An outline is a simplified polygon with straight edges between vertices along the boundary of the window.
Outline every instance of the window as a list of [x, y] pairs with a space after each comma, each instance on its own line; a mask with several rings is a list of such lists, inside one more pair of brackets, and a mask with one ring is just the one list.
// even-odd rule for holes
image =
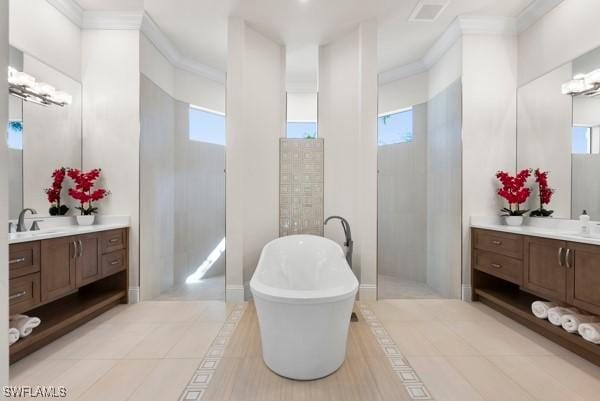
[[23, 149], [23, 140], [22, 136], [23, 130], [23, 125], [22, 121], [18, 120], [13, 120], [8, 122], [7, 135], [7, 140], [8, 148], [12, 149], [21, 150]]
[[316, 138], [317, 134], [317, 122], [291, 122], [287, 121], [287, 138], [295, 138], [312, 139]]
[[600, 127], [574, 126], [572, 129], [572, 154], [600, 154]]
[[203, 142], [221, 145], [225, 145], [225, 115], [220, 113], [210, 111], [194, 106], [190, 106], [189, 111], [189, 139], [193, 141]]
[[408, 109], [380, 115], [378, 119], [378, 145], [381, 146], [400, 143], [412, 142], [414, 138], [413, 135], [413, 115], [412, 108]]
[[317, 114], [318, 94], [314, 92], [309, 93], [287, 93], [287, 138], [294, 138], [309, 139], [317, 137]]

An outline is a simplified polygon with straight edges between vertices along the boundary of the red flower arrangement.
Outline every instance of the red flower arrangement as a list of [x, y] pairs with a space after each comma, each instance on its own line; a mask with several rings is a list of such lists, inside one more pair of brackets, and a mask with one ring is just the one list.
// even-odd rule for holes
[[553, 194], [555, 190], [549, 187], [548, 178], [549, 172], [541, 171], [539, 168], [534, 171], [535, 180], [538, 185], [538, 191], [539, 195], [540, 205], [539, 209], [532, 211], [530, 215], [540, 217], [547, 217], [552, 215], [553, 210], [548, 210], [544, 208], [544, 205], [548, 205], [550, 202]]
[[65, 179], [67, 170], [64, 167], [54, 170], [51, 176], [53, 178], [52, 187], [44, 189], [44, 191], [51, 206], [49, 210], [50, 215], [54, 216], [59, 215], [64, 215], [68, 212], [69, 208], [65, 205], [61, 205], [61, 194], [63, 186], [64, 179]]
[[69, 195], [80, 203], [80, 206], [76, 208], [81, 211], [81, 215], [92, 215], [98, 212], [98, 208], [94, 206], [92, 202], [97, 202], [107, 197], [110, 193], [106, 190], [102, 188], [95, 188], [95, 183], [99, 178], [101, 174], [101, 169], [94, 169], [86, 172], [75, 169], [69, 169], [66, 174], [75, 182], [75, 188], [69, 189]]
[[529, 211], [527, 210], [521, 210], [520, 205], [526, 202], [531, 193], [531, 190], [525, 186], [526, 183], [531, 174], [531, 170], [525, 169], [521, 171], [514, 177], [503, 171], [499, 171], [496, 176], [502, 185], [502, 188], [498, 189], [498, 195], [507, 200], [509, 207], [501, 209], [505, 216], [521, 216]]

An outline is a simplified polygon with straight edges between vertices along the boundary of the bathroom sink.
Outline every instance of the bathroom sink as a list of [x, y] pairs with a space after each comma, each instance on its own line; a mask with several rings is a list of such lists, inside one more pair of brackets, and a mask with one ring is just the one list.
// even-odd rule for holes
[[17, 232], [9, 233], [9, 240], [15, 240], [22, 239], [33, 238], [50, 234], [59, 234], [68, 232], [63, 228], [56, 228], [54, 229], [48, 229], [33, 231], [21, 232]]

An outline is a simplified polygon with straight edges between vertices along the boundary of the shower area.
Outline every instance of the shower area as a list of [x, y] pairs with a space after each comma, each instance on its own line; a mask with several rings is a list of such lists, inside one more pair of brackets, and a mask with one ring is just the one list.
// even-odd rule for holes
[[397, 88], [380, 89], [378, 128], [378, 299], [429, 298], [456, 298], [460, 296], [461, 228], [461, 127], [461, 82], [458, 80], [436, 95], [415, 104], [406, 104], [406, 96]]
[[225, 300], [225, 115], [221, 112], [194, 105], [191, 99], [167, 92], [146, 75], [142, 74], [140, 80], [141, 127], [140, 152], [140, 294], [142, 300], [174, 301]]

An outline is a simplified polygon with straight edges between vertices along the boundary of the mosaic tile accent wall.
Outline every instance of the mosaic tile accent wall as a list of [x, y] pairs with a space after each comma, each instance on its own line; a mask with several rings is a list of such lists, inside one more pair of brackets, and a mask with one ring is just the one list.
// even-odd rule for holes
[[324, 208], [323, 204], [324, 182], [324, 139], [293, 139], [281, 138], [280, 143], [280, 188], [279, 192], [280, 200], [280, 236], [296, 234], [304, 234], [323, 235]]

